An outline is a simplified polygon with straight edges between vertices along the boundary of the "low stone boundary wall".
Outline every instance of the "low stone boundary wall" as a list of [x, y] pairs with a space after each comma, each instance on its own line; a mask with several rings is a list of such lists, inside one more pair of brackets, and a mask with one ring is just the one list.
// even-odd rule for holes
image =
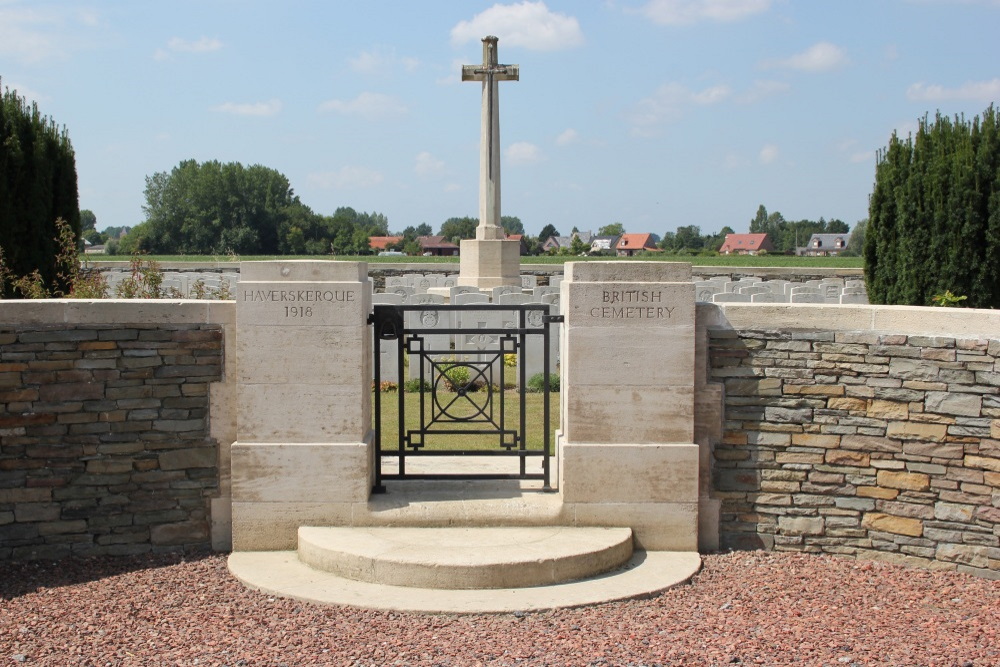
[[[847, 554], [1000, 577], [1000, 312], [950, 309], [798, 304], [701, 304], [697, 304], [698, 368], [705, 369], [696, 401], [710, 423], [701, 426], [715, 444], [704, 491], [721, 504], [719, 531], [722, 548], [766, 548]], [[229, 549], [230, 476], [229, 447], [235, 439], [234, 378], [236, 374], [235, 303], [211, 301], [51, 301], [0, 301], [0, 559], [124, 553], [193, 548]], [[721, 436], [714, 431], [719, 419], [717, 391], [724, 386]]]
[[0, 302], [0, 558], [56, 558], [71, 555], [129, 554], [170, 549], [208, 548], [211, 544], [210, 499], [220, 493], [220, 452], [209, 431], [211, 385], [224, 379], [224, 329], [222, 321], [212, 321], [207, 304], [66, 301]]
[[725, 383], [724, 433], [714, 452], [714, 495], [721, 500], [720, 535], [722, 548], [759, 548], [844, 554], [961, 571], [1000, 579], [1000, 312], [886, 307], [769, 307], [767, 311], [729, 306], [714, 313], [705, 308], [709, 346], [709, 381]]

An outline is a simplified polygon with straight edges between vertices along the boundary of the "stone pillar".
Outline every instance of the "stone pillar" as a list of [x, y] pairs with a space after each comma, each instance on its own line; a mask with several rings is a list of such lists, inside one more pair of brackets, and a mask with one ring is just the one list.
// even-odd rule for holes
[[353, 506], [367, 501], [373, 481], [372, 417], [371, 412], [372, 344], [367, 318], [372, 303], [366, 263], [299, 260], [242, 263], [237, 296], [237, 332], [238, 380], [237, 439], [232, 448], [233, 550], [294, 549], [299, 525], [348, 525]]
[[695, 338], [695, 293], [690, 264], [657, 262], [567, 262], [561, 292], [564, 316], [561, 361], [561, 428], [558, 434], [559, 486], [565, 509], [578, 525], [632, 526], [639, 547], [652, 550], [696, 551], [698, 544], [699, 449], [694, 440]]

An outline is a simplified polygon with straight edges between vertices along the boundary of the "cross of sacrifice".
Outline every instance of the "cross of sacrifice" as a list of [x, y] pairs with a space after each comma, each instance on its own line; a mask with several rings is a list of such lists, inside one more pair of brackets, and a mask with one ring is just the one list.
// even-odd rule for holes
[[498, 64], [497, 47], [498, 38], [494, 36], [483, 37], [483, 63], [479, 65], [463, 65], [462, 70], [462, 81], [482, 81], [481, 149], [480, 162], [480, 212], [477, 238], [505, 238], [500, 221], [500, 162], [498, 81], [517, 81], [519, 77], [519, 66]]

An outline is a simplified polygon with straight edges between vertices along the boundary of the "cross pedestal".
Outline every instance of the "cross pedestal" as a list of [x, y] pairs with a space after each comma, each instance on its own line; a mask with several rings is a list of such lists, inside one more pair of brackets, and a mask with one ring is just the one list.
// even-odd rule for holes
[[519, 69], [518, 65], [502, 65], [498, 63], [497, 50], [498, 37], [488, 36], [483, 39], [483, 64], [463, 66], [462, 81], [482, 81], [482, 96], [479, 209], [479, 222], [475, 239], [463, 240], [460, 245], [460, 273], [457, 284], [483, 289], [520, 283], [519, 271], [520, 243], [506, 239], [500, 220], [500, 161], [498, 81], [519, 80]]
[[481, 289], [491, 289], [495, 287], [507, 285], [516, 285], [520, 283], [520, 242], [510, 240], [488, 240], [479, 238], [472, 240], [462, 240], [460, 246], [460, 273], [457, 283], [463, 286], [471, 286]]

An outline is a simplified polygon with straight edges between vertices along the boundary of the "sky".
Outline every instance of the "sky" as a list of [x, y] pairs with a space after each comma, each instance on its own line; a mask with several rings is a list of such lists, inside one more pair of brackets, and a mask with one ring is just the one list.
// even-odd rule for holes
[[146, 178], [189, 159], [266, 165], [284, 174], [303, 203], [325, 216], [344, 206], [387, 215], [391, 231], [428, 222], [436, 231], [447, 218], [478, 215], [481, 83], [460, 81], [461, 65], [482, 62], [482, 37], [496, 34], [500, 63], [520, 65], [520, 80], [499, 83], [502, 213], [519, 217], [530, 235], [550, 223], [564, 234], [620, 222], [630, 232], [662, 233], [695, 224], [707, 235], [727, 226], [745, 233], [760, 204], [790, 220], [840, 219], [852, 226], [866, 216], [878, 152], [895, 132], [906, 137], [925, 114], [973, 117], [1000, 100], [1000, 0], [528, 0], [504, 3], [448, 0], [0, 0], [0, 85], [15, 90], [68, 131], [76, 153], [81, 208], [95, 212], [99, 229], [141, 223]]

